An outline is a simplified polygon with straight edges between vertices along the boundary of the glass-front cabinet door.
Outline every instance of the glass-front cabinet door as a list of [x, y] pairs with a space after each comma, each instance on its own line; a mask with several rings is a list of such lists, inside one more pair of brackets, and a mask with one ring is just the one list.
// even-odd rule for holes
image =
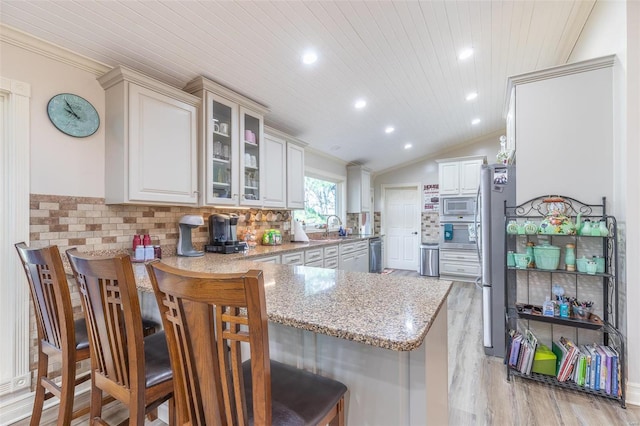
[[263, 116], [255, 113], [250, 110], [240, 107], [240, 175], [240, 205], [258, 206], [262, 206], [262, 184], [263, 158], [262, 154], [263, 146]]
[[237, 133], [238, 125], [238, 106], [234, 103], [207, 91], [207, 111], [206, 116], [207, 122], [205, 126], [206, 138], [206, 185], [205, 204], [227, 204], [234, 205], [238, 203], [239, 195], [238, 168], [240, 159], [238, 145], [239, 138]]

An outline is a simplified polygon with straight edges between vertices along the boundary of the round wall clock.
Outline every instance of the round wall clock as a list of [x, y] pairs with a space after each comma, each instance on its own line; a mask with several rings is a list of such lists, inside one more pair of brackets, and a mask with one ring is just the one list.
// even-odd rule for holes
[[48, 117], [55, 127], [64, 133], [74, 137], [86, 137], [95, 133], [99, 127], [100, 121], [98, 113], [91, 103], [77, 95], [66, 93], [62, 93], [51, 98], [47, 106]]

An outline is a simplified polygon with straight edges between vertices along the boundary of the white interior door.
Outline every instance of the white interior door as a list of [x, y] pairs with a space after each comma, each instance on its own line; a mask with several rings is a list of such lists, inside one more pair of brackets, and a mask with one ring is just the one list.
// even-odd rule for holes
[[413, 187], [385, 188], [384, 224], [386, 237], [386, 245], [385, 249], [387, 257], [386, 264], [389, 268], [411, 270], [418, 270], [419, 264], [420, 205], [420, 199], [419, 186]]

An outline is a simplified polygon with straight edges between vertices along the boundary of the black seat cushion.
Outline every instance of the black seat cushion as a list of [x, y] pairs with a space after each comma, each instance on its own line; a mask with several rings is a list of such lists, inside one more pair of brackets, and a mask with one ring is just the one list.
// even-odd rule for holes
[[74, 320], [74, 325], [76, 346], [76, 350], [86, 349], [89, 348], [89, 344], [87, 328], [85, 319]]
[[[337, 404], [347, 390], [345, 385], [337, 381], [271, 360], [271, 369], [272, 419], [274, 425], [291, 423], [280, 423], [276, 417], [276, 408], [284, 407], [292, 411], [303, 420], [302, 424], [315, 425]], [[251, 384], [250, 360], [243, 362], [243, 371], [245, 386], [245, 391], [247, 395], [247, 407], [252, 417]]]
[[164, 330], [144, 338], [145, 372], [146, 388], [156, 385], [172, 378], [172, 373], [168, 348]]

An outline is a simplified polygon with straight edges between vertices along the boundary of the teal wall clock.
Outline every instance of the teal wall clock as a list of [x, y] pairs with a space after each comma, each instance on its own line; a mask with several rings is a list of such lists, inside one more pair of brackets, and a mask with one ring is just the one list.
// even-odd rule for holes
[[93, 105], [85, 99], [77, 95], [66, 93], [62, 93], [51, 98], [47, 106], [48, 117], [52, 123], [57, 129], [66, 134], [78, 138], [90, 136], [96, 132], [100, 123], [99, 115]]

